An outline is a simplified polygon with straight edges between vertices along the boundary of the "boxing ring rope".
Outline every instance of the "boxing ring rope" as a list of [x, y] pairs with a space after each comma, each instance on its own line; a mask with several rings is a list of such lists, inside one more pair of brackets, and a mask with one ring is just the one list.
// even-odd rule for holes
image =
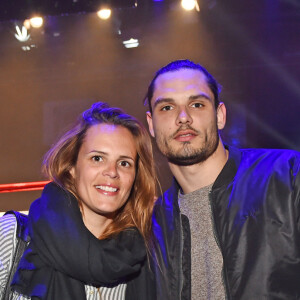
[[42, 190], [46, 184], [50, 182], [51, 181], [35, 181], [37, 182], [32, 182], [16, 183], [4, 184], [0, 184], [0, 193], [19, 192], [23, 191], [27, 191]]

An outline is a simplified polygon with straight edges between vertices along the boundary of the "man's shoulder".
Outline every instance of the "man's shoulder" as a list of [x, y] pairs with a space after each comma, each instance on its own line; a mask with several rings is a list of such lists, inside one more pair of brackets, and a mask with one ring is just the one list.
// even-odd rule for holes
[[230, 184], [234, 179], [243, 175], [247, 176], [251, 174], [255, 175], [260, 174], [270, 174], [275, 171], [281, 172], [282, 169], [289, 173], [292, 168], [294, 173], [298, 173], [300, 169], [300, 153], [294, 150], [278, 149], [254, 148], [250, 148], [244, 149], [225, 144], [225, 148], [229, 150], [229, 157], [227, 162], [215, 182], [213, 188], [214, 189]]
[[165, 214], [167, 211], [172, 214], [172, 212], [177, 205], [176, 204], [178, 200], [178, 194], [179, 186], [174, 177], [172, 185], [156, 200], [154, 208], [154, 215], [156, 215]]
[[257, 148], [251, 148], [247, 149], [240, 149], [242, 155], [242, 159], [263, 159], [277, 161], [277, 160], [288, 161], [291, 159], [300, 160], [300, 152], [296, 151], [297, 150], [283, 149], [277, 149]]
[[171, 186], [166, 190], [163, 193], [157, 200], [156, 203], [160, 205], [170, 205], [173, 201], [173, 200], [178, 198], [178, 192], [180, 188], [175, 178], [174, 177]]
[[297, 150], [285, 149], [278, 149], [260, 148], [240, 148], [242, 149], [238, 149], [243, 153], [264, 154], [274, 154], [281, 155], [286, 154], [291, 155], [300, 156], [300, 152], [296, 151]]
[[294, 174], [299, 173], [300, 169], [300, 152], [294, 150], [284, 149], [265, 149], [241, 149], [241, 162], [239, 166], [239, 173], [244, 170], [248, 173], [251, 172], [261, 172], [266, 175], [275, 172], [282, 175], [284, 174], [288, 174], [292, 171]]

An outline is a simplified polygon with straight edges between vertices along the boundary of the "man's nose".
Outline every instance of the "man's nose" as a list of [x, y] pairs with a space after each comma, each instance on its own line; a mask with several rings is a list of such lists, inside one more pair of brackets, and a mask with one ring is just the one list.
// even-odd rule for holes
[[192, 118], [188, 111], [186, 107], [181, 107], [178, 113], [178, 115], [176, 120], [176, 124], [178, 125], [187, 123], [190, 124], [192, 123]]

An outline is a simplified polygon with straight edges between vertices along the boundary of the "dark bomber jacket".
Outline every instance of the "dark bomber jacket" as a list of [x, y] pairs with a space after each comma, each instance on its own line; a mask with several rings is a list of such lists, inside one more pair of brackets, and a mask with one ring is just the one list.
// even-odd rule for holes
[[[229, 147], [229, 159], [213, 185], [210, 195], [216, 240], [222, 252], [224, 264], [223, 269], [223, 277], [227, 298], [237, 300], [272, 299], [300, 299], [300, 153], [289, 150], [250, 149], [242, 150]], [[174, 181], [173, 185], [156, 203], [153, 218], [153, 228], [157, 239], [156, 248], [156, 256], [157, 262], [154, 268], [156, 272], [158, 300], [190, 300], [190, 255], [189, 242], [190, 236], [187, 218], [180, 214], [178, 203], [178, 184]]]

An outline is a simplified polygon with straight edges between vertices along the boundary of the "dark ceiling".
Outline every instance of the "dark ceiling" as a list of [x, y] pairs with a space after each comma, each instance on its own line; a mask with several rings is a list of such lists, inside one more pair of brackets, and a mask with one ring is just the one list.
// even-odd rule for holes
[[2, 0], [0, 4], [0, 20], [12, 20], [25, 19], [35, 13], [39, 13], [43, 15], [51, 15], [49, 16], [57, 15], [70, 14], [86, 12], [93, 12], [98, 10], [101, 5], [105, 4], [109, 4], [112, 8], [133, 7], [136, 0], [70, 0], [20, 0], [6, 1]]
[[[2, 0], [0, 3], [0, 21], [11, 20], [25, 19], [34, 13], [40, 13], [44, 15], [60, 15], [87, 12], [93, 12], [98, 10], [101, 5], [108, 4], [113, 8], [133, 7], [137, 4], [139, 6], [144, 6], [145, 4], [163, 2], [167, 5], [173, 5], [180, 2], [180, 0], [19, 0], [7, 1]], [[218, 5], [228, 9], [234, 14], [246, 15], [263, 13], [267, 9], [278, 9], [283, 13], [290, 14], [300, 13], [296, 10], [300, 8], [300, 1], [296, 0], [255, 0], [251, 1], [229, 0], [198, 0], [201, 9], [211, 9]]]

